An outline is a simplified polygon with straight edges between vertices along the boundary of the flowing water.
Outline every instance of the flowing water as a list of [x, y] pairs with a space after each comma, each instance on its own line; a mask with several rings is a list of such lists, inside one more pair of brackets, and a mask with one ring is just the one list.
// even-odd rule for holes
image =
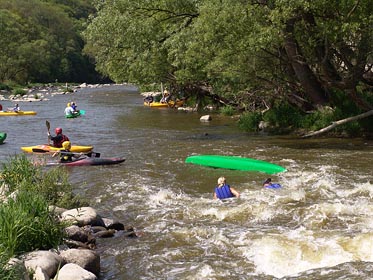
[[[212, 114], [212, 122], [203, 123], [198, 120], [203, 113], [187, 113], [175, 110], [144, 107], [141, 95], [133, 88], [115, 86], [96, 89], [81, 90], [71, 95], [54, 96], [48, 101], [19, 104], [23, 110], [36, 110], [37, 116], [21, 117], [0, 117], [0, 130], [9, 133], [6, 143], [0, 146], [0, 161], [5, 162], [9, 156], [21, 152], [20, 147], [48, 142], [45, 120], [50, 120], [52, 129], [60, 125], [74, 144], [87, 145], [92, 144], [102, 157], [123, 156], [127, 158], [123, 164], [111, 166], [70, 167], [68, 171], [76, 192], [88, 198], [100, 214], [135, 227], [142, 235], [138, 238], [130, 238], [119, 235], [113, 238], [98, 240], [98, 251], [101, 256], [101, 279], [351, 279], [373, 279], [373, 190], [372, 185], [373, 143], [362, 139], [304, 139], [245, 134], [237, 129], [234, 118]], [[269, 176], [262, 173], [215, 169], [185, 163], [185, 157], [196, 154], [236, 155], [268, 161], [284, 166], [289, 171], [271, 176], [272, 181], [282, 184], [284, 188], [275, 190], [263, 189], [260, 184]], [[211, 199], [219, 176], [225, 176], [229, 184], [241, 192], [241, 197], [225, 203]], [[75, 119], [64, 119], [63, 114], [65, 104], [73, 100], [77, 102], [78, 108], [86, 110], [86, 115]], [[11, 102], [2, 101], [3, 107], [11, 107]]]

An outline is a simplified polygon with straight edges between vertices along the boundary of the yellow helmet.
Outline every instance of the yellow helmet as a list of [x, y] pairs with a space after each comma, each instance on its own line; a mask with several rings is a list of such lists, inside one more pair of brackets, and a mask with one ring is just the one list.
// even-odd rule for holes
[[72, 105], [69, 103], [67, 103], [67, 107], [70, 107]]
[[71, 149], [71, 145], [70, 141], [65, 141], [62, 143], [62, 147], [66, 150], [70, 150]]

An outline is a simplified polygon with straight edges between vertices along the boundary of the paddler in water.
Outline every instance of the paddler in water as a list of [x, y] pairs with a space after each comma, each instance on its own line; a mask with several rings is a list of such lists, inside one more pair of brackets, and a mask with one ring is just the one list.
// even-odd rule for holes
[[283, 187], [280, 184], [276, 183], [272, 183], [271, 178], [267, 178], [263, 183], [263, 187], [265, 188], [276, 189]]
[[224, 199], [228, 198], [237, 197], [237, 199], [240, 195], [238, 191], [231, 187], [226, 183], [226, 178], [224, 177], [219, 177], [217, 183], [219, 184], [215, 187], [214, 198], [215, 199]]
[[57, 155], [60, 155], [60, 162], [63, 163], [67, 162], [71, 162], [75, 159], [73, 158], [78, 158], [82, 156], [84, 154], [82, 153], [73, 153], [69, 150], [71, 150], [71, 145], [70, 141], [64, 141], [62, 144], [62, 146], [63, 150], [58, 151], [52, 155], [53, 157]]

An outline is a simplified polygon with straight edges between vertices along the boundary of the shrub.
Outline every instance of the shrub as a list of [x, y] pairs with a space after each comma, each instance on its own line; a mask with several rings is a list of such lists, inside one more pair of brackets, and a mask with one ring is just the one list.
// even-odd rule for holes
[[235, 113], [235, 109], [231, 106], [225, 106], [220, 109], [220, 113], [222, 113], [222, 114], [227, 116], [231, 116]]
[[37, 168], [33, 163], [27, 159], [25, 155], [18, 155], [9, 158], [7, 162], [2, 164], [2, 168], [1, 177], [3, 182], [8, 185], [10, 192], [13, 192], [17, 187], [19, 185], [24, 181], [28, 183], [34, 182], [34, 179], [39, 172]]
[[0, 90], [4, 90], [9, 91], [11, 89], [8, 85], [1, 83], [0, 84]]
[[77, 196], [74, 196], [72, 192], [72, 186], [68, 181], [68, 174], [65, 169], [56, 167], [44, 172], [40, 166], [36, 166], [30, 161], [29, 161], [25, 155], [17, 155], [9, 159], [7, 163], [3, 164], [3, 169], [1, 173], [2, 181], [7, 184], [10, 192], [17, 190], [23, 190], [31, 193], [35, 193], [43, 196], [50, 205], [53, 205], [66, 208], [74, 208], [88, 205], [88, 203]]
[[20, 95], [22, 96], [26, 94], [27, 92], [23, 89], [19, 88], [15, 88], [17, 89], [12, 90], [12, 93], [15, 95]]
[[300, 127], [300, 125], [302, 118], [302, 114], [298, 109], [293, 107], [289, 104], [285, 102], [280, 102], [276, 104], [272, 108], [263, 115], [263, 120], [269, 123], [271, 126], [284, 128], [289, 127], [296, 128]]
[[240, 117], [238, 123], [239, 128], [245, 131], [250, 132], [254, 132], [258, 131], [258, 126], [261, 120], [262, 120], [262, 116], [260, 112], [244, 112]]

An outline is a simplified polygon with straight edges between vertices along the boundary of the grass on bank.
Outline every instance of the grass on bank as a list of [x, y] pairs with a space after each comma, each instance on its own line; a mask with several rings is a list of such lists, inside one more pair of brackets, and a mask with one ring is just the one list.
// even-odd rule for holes
[[66, 169], [56, 168], [44, 170], [39, 166], [35, 166], [29, 161], [25, 155], [11, 157], [7, 162], [2, 165], [2, 169], [0, 173], [0, 183], [6, 195], [0, 202], [0, 279], [22, 279], [14, 277], [14, 274], [20, 273], [16, 267], [10, 267], [6, 265], [10, 258], [28, 252], [39, 249], [48, 249], [53, 248], [62, 243], [64, 225], [58, 222], [56, 215], [48, 209], [50, 205], [66, 208], [71, 208], [85, 206], [88, 204], [72, 193], [72, 184], [69, 184]]

